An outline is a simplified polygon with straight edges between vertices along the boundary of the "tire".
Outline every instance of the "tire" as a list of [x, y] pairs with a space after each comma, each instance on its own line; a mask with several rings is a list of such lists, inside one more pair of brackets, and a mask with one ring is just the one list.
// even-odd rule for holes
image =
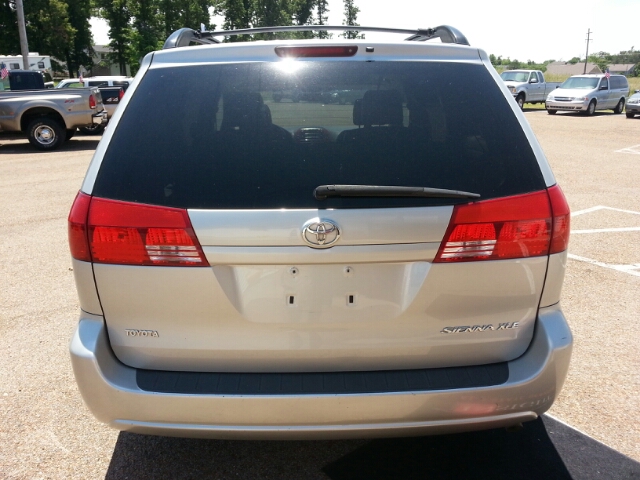
[[517, 96], [516, 101], [518, 105], [521, 110], [524, 110], [525, 96], [522, 94], [521, 94]]
[[613, 110], [614, 113], [616, 114], [620, 114], [623, 112], [625, 105], [625, 101], [622, 97], [616, 106]]
[[100, 124], [93, 124], [89, 126], [81, 127], [79, 129], [81, 133], [88, 135], [96, 135], [100, 134], [104, 131], [106, 124], [104, 123]]
[[69, 141], [76, 133], [76, 129], [67, 129], [66, 132], [66, 137], [65, 141]]
[[38, 150], [47, 151], [54, 150], [60, 147], [64, 142], [66, 138], [66, 129], [61, 126], [59, 122], [52, 118], [48, 117], [40, 117], [31, 121], [27, 128], [27, 134], [29, 142]]
[[589, 104], [587, 109], [585, 113], [587, 116], [591, 116], [595, 113], [596, 107], [596, 101], [594, 100], [592, 100]]
[[547, 109], [547, 113], [550, 115], [555, 115], [557, 112], [557, 110], [551, 109]]
[[627, 118], [634, 118], [634, 114], [632, 113], [627, 112], [626, 115]]

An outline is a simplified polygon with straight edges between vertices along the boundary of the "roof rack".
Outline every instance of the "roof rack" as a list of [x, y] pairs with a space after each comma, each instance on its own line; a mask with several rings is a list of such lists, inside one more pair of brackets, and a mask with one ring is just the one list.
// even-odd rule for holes
[[162, 49], [166, 49], [189, 46], [192, 42], [202, 44], [217, 44], [222, 42], [217, 37], [221, 37], [267, 33], [314, 31], [346, 31], [394, 33], [411, 35], [404, 40], [411, 41], [426, 41], [435, 38], [440, 38], [443, 43], [453, 43], [463, 45], [469, 45], [467, 39], [460, 31], [453, 27], [444, 25], [433, 28], [403, 29], [385, 28], [345, 25], [338, 26], [320, 25], [302, 25], [296, 26], [262, 27], [221, 31], [214, 31], [196, 30], [185, 28], [176, 31], [169, 36]]

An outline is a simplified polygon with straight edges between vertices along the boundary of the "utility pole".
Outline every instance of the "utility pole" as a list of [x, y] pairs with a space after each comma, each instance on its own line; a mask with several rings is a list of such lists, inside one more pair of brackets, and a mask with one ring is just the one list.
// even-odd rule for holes
[[583, 74], [586, 74], [587, 64], [588, 60], [589, 42], [593, 40], [590, 38], [590, 34], [594, 32], [590, 32], [590, 29], [588, 29], [586, 43], [587, 44], [586, 49], [586, 54], [585, 61], [584, 70]]
[[16, 0], [16, 6], [18, 22], [19, 36], [22, 58], [25, 71], [30, 69], [29, 60], [28, 56], [29, 52], [26, 33], [26, 28], [23, 5], [23, 0]]

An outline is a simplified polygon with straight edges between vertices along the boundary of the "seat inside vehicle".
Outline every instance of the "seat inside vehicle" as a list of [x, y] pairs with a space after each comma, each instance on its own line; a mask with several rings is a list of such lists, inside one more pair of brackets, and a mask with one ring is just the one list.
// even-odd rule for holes
[[228, 92], [223, 95], [223, 116], [219, 133], [227, 137], [231, 134], [239, 135], [244, 137], [259, 135], [261, 140], [278, 141], [292, 141], [292, 135], [283, 128], [273, 124], [270, 109], [264, 102], [260, 92]]
[[355, 100], [353, 110], [353, 123], [360, 128], [342, 131], [337, 139], [337, 143], [363, 142], [368, 143], [373, 141], [377, 143], [386, 142], [404, 132], [403, 121], [403, 101], [402, 96], [398, 90], [367, 90], [362, 99]]

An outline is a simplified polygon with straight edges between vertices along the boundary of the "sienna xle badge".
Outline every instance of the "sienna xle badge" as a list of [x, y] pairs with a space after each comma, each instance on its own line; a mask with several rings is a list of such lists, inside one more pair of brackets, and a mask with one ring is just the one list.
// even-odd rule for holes
[[[81, 309], [79, 324], [71, 344], [71, 357], [80, 392], [95, 417], [115, 428], [140, 433], [221, 438], [324, 438], [429, 434], [508, 426], [534, 419], [549, 408], [563, 386], [573, 341], [559, 303], [569, 235], [569, 208], [543, 153], [519, 108], [482, 51], [470, 46], [462, 33], [449, 26], [417, 30], [357, 28], [402, 33], [397, 41], [322, 39], [218, 43], [226, 36], [319, 29], [303, 26], [217, 32], [183, 29], [170, 36], [163, 50], [148, 54], [99, 145], [69, 216], [70, 244]], [[349, 28], [321, 26], [321, 30], [345, 30]]]

